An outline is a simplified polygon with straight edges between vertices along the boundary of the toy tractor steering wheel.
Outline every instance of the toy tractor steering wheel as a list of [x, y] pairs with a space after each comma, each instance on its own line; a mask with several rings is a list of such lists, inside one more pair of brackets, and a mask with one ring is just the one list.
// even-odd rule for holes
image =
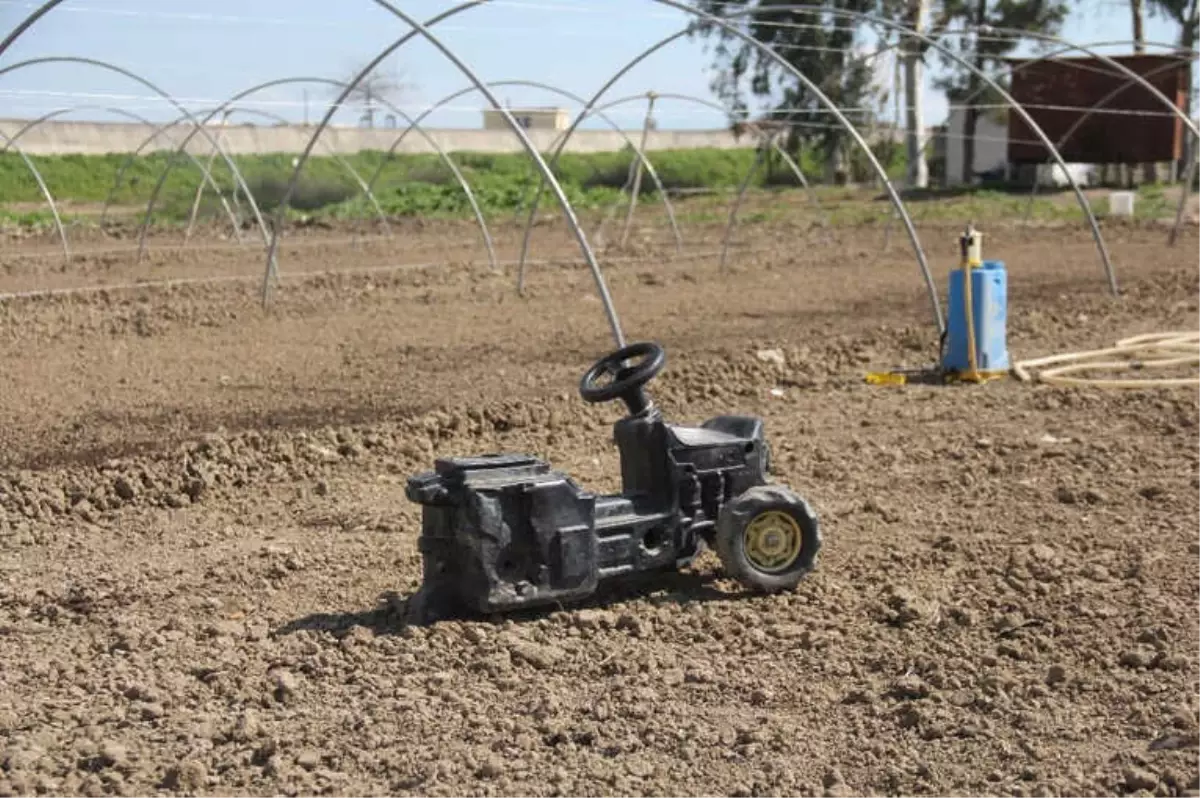
[[[582, 399], [590, 403], [600, 403], [619, 398], [625, 402], [631, 415], [638, 415], [650, 407], [651, 403], [643, 390], [644, 386], [660, 372], [665, 365], [666, 353], [660, 345], [650, 342], [640, 342], [628, 345], [605, 356], [593, 364], [582, 377], [579, 388]], [[611, 381], [606, 383], [601, 382], [602, 377], [611, 377]]]

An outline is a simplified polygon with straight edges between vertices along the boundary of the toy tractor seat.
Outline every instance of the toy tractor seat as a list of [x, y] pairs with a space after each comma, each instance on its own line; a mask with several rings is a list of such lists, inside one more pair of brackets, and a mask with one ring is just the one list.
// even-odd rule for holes
[[763, 424], [761, 419], [745, 416], [726, 415], [715, 417], [706, 421], [700, 426], [667, 425], [667, 429], [677, 445], [686, 448], [698, 448], [727, 445], [739, 442], [751, 442], [761, 439], [763, 435]]

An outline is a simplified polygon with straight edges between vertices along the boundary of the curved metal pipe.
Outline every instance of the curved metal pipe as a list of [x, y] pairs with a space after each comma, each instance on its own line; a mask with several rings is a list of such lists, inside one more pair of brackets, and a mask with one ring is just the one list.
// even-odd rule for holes
[[[625, 248], [631, 230], [634, 216], [640, 194], [643, 170], [640, 159], [636, 164], [631, 186], [629, 204], [619, 243], [620, 248]], [[646, 148], [650, 129], [653, 122], [653, 111], [656, 100], [655, 93], [652, 91], [647, 93], [647, 108], [643, 123], [640, 147], [644, 152]]]
[[[148, 126], [153, 125], [147, 118], [124, 109], [85, 104], [64, 108], [56, 109], [28, 122], [12, 135], [10, 142], [0, 149], [0, 154], [31, 130], [44, 123], [65, 114], [88, 110], [99, 110], [120, 115]], [[240, 239], [239, 222], [211, 174], [211, 169], [200, 162], [196, 157], [188, 155], [202, 174], [202, 186], [206, 183], [213, 188], [231, 221], [236, 236]], [[108, 205], [107, 200], [101, 215], [101, 224], [104, 220]]]
[[[346, 158], [339, 153], [329, 144], [325, 142], [325, 147], [330, 156], [343, 168], [364, 194], [375, 210], [385, 234], [391, 236], [391, 230], [385, 213], [373, 193], [364, 181], [361, 175]], [[245, 108], [237, 106], [231, 106], [222, 110], [228, 116], [238, 113], [251, 115], [290, 126], [291, 122], [279, 114], [257, 109]]]
[[468, 79], [475, 85], [493, 107], [499, 111], [545, 178], [549, 180], [593, 276], [616, 343], [620, 347], [624, 346], [624, 336], [609, 291], [587, 238], [580, 226], [567, 196], [536, 148], [509, 112], [489, 89], [462, 60], [434, 34], [428, 28], [443, 20], [481, 4], [484, 0], [469, 0], [439, 14], [423, 24], [385, 0], [372, 0], [410, 26], [412, 30], [382, 50], [361, 69], [329, 108], [297, 162], [283, 200], [276, 214], [276, 226], [272, 236], [263, 289], [265, 303], [271, 279], [275, 274], [274, 253], [277, 247], [278, 229], [282, 222], [284, 209], [294, 190], [301, 170], [312, 150], [316, 140], [328, 125], [332, 117], [352, 90], [385, 59], [406, 43], [418, 35], [430, 43]]
[[[605, 93], [631, 70], [655, 53], [688, 34], [693, 28], [689, 26], [656, 43], [632, 59], [614, 74], [593, 96], [561, 136], [550, 161], [552, 165], [556, 164], [570, 138], [585, 118], [598, 108], [607, 109], [621, 103], [642, 99], [645, 95], [636, 95], [600, 106], [595, 105]], [[525, 271], [536, 214], [544, 188], [540, 184], [534, 196], [526, 223], [518, 269], [518, 293], [523, 294]], [[911, 238], [920, 268], [925, 278], [928, 292], [940, 334], [943, 324], [940, 305], [924, 253], [909, 218]], [[657, 98], [682, 100], [700, 103], [727, 113], [726, 107], [693, 96], [670, 93], [656, 93]], [[792, 167], [800, 182], [809, 192], [810, 199], [817, 205], [816, 197], [799, 167], [785, 154], [785, 160]], [[805, 78], [786, 61], [772, 53], [773, 57], [805, 82]], [[761, 52], [765, 46], [753, 40], [744, 39]], [[868, 157], [875, 165], [879, 164], [868, 148]], [[733, 227], [728, 226], [726, 232], [726, 247]], [[776, 142], [772, 142], [779, 153], [784, 151]], [[840, 120], [845, 125], [850, 125], [843, 115]], [[833, 107], [834, 114], [841, 116], [840, 111]], [[867, 58], [874, 58], [879, 53], [872, 53]], [[907, 218], [907, 210], [901, 210], [902, 214]], [[818, 90], [817, 94], [829, 102]], [[691, 13], [695, 10], [682, 7]], [[880, 167], [880, 175], [886, 176]]]
[[[235, 102], [254, 92], [278, 84], [272, 81], [235, 94], [216, 108], [206, 113], [197, 125], [182, 140], [175, 148], [173, 155], [160, 175], [151, 193], [140, 230], [137, 259], [139, 263], [143, 255], [154, 210], [166, 182], [173, 169], [176, 158], [180, 153], [185, 152], [188, 145], [198, 132], [207, 131], [207, 125], [214, 117], [223, 112]], [[257, 215], [257, 204], [252, 192], [243, 180], [242, 187]], [[225, 155], [218, 140], [206, 134], [215, 151], [221, 151], [227, 162], [232, 163], [232, 159]], [[264, 223], [263, 227], [264, 245], [268, 245], [270, 240]]]
[[[557, 140], [558, 144], [551, 161], [554, 166], [567, 142], [580, 123], [597, 110], [610, 108], [623, 102], [629, 102], [644, 96], [638, 95], [596, 108], [591, 107], [613, 85], [633, 68], [650, 56], [676, 40], [689, 34], [693, 30], [690, 26], [658, 42], [624, 66], [599, 90], [577, 118]], [[518, 281], [518, 292], [523, 294], [525, 264], [528, 256], [531, 234], [543, 187], [539, 185], [531, 204], [519, 260]], [[792, 167], [801, 185], [809, 192], [810, 200], [819, 208], [819, 203], [802, 172], [782, 148], [776, 144], [776, 149]], [[655, 93], [657, 97], [671, 98], [699, 102], [727, 114], [728, 109], [718, 104], [689, 95]], [[887, 52], [890, 46], [867, 54], [862, 61], [867, 62]]]
[[[89, 65], [117, 73], [140, 84], [166, 100], [195, 124], [195, 132], [201, 132], [214, 148], [220, 151], [223, 159], [231, 171], [237, 184], [249, 195], [249, 190], [242, 175], [235, 162], [220, 148], [218, 143], [187, 110], [170, 95], [153, 83], [129, 70], [104, 61], [89, 58], [69, 56], [53, 56], [30, 59], [0, 69], [0, 76], [16, 70], [39, 64], [50, 63], [73, 63]], [[247, 197], [265, 239], [267, 235], [265, 223], [252, 196]], [[52, 0], [41, 10], [43, 14], [57, 4], [57, 0]], [[5, 49], [0, 46], [0, 54]]]
[[[815, 191], [812, 190], [802, 170], [799, 165], [787, 151], [784, 147], [780, 146], [776, 141], [772, 141], [773, 147], [796, 177], [802, 188], [804, 188], [809, 197], [810, 201], [816, 210], [820, 210], [820, 203]], [[828, 226], [828, 218], [825, 218], [825, 226]]]
[[[551, 170], [556, 166], [561, 155], [574, 132], [591, 113], [598, 102], [622, 77], [643, 61], [662, 48], [688, 34], [692, 30], [690, 26], [658, 42], [631, 60], [610, 77], [582, 108], [572, 122], [559, 138], [549, 161]], [[545, 188], [545, 180], [539, 183], [529, 209], [519, 259], [517, 291], [523, 295], [525, 270], [533, 228], [541, 198]]]
[[[180, 116], [168, 122], [151, 126], [151, 134], [140, 143], [133, 151], [129, 153], [118, 168], [102, 209], [100, 220], [102, 225], [106, 220], [108, 211], [123, 180], [125, 172], [134, 164], [141, 155], [143, 150], [147, 147], [156, 139], [163, 135], [166, 131], [184, 121], [185, 117]], [[240, 244], [240, 229], [241, 223], [238, 219], [235, 229]]]
[[[735, 198], [723, 238], [721, 262], [721, 267], [723, 271], [740, 207], [754, 175], [760, 167], [761, 153], [756, 153], [756, 159], [751, 165], [749, 173], [741, 184]], [[808, 182], [800, 167], [774, 136], [759, 134], [760, 147], [770, 147], [783, 159], [806, 192], [815, 209], [820, 210], [820, 201]], [[728, 110], [725, 106], [708, 99], [687, 94], [669, 93], [656, 93], [657, 98], [691, 102], [724, 113]], [[593, 109], [592, 113], [609, 110], [614, 107], [641, 99], [644, 95], [632, 95], [605, 103]], [[523, 291], [523, 280], [519, 280], [518, 291]], [[524, 271], [522, 267], [519, 271], [519, 278], [523, 277]], [[828, 226], [828, 217], [823, 222]]]
[[[791, 10], [830, 14], [853, 19], [871, 24], [881, 25], [891, 29], [907, 33], [911, 37], [920, 40], [944, 53], [950, 59], [957, 62], [990, 83], [1001, 97], [1023, 116], [1026, 122], [1043, 141], [1045, 145], [1053, 150], [1053, 146], [1044, 133], [1028, 115], [1001, 87], [966, 61], [958, 57], [946, 47], [927, 37], [903, 26], [877, 17], [857, 12], [804, 5], [790, 5], [771, 8], [774, 12]], [[787, 71], [795, 71], [788, 62], [772, 50], [757, 42], [747, 35], [731, 27], [725, 20], [751, 13], [757, 9], [747, 9], [722, 18], [693, 9], [676, 0], [653, 0], [654, 2], [671, 7], [705, 20], [724, 29], [774, 60]], [[0, 54], [4, 53], [13, 42], [18, 38], [33, 24], [50, 10], [60, 4], [63, 0], [48, 0], [18, 25], [0, 44]], [[1073, 188], [1087, 215], [1108, 273], [1111, 288], [1116, 291], [1115, 275], [1113, 275], [1105, 246], [1089, 204], [1076, 183], [1072, 180]], [[1072, 46], [1072, 49], [1078, 49], [1089, 53], [1098, 59], [1142, 82], [1148, 90], [1157, 95], [1178, 114], [1193, 133], [1198, 133], [1196, 126], [1153, 87], [1143, 81], [1136, 74], [1108, 58], [1085, 47]], [[469, 71], [452, 53], [425, 29], [409, 17], [384, 0], [372, 0], [415, 27], [414, 33], [420, 33], [427, 38], [458, 66], [465, 71]], [[454, 8], [431, 20], [432, 24], [467, 9], [483, 3], [488, 0], [473, 0]], [[584, 235], [576, 223], [572, 225], [590, 266], [595, 263]], [[529, 145], [528, 140], [512, 121], [511, 115], [497, 105], [524, 144]], [[565, 210], [573, 222], [574, 216], [560, 188], [555, 181], [554, 186], [560, 202], [568, 206]], [[1067, 45], [1065, 40], [1058, 37], [1047, 35], [1036, 35], [1032, 37]], [[886, 184], [894, 204], [900, 202], [888, 180]], [[911, 221], [905, 211], [906, 227], [910, 229], [910, 239], [915, 239], [915, 230], [911, 229]], [[607, 299], [607, 290], [601, 278], [597, 280], [603, 298]], [[837, 109], [833, 108], [840, 124], [849, 124]], [[851, 125], [848, 130], [856, 140], [862, 139]], [[1058, 162], [1066, 168], [1056, 150], [1052, 153]], [[594, 275], [599, 277], [598, 266], [592, 270]], [[545, 166], [540, 157], [535, 156], [540, 166]], [[270, 250], [272, 259], [276, 248], [272, 244]], [[268, 274], [273, 273], [273, 266], [268, 265]], [[810, 83], [797, 72], [803, 83]], [[814, 85], [813, 92], [823, 97]], [[1027, 32], [1019, 32], [1026, 37], [1031, 35]], [[924, 262], [923, 252], [918, 259]], [[874, 156], [870, 153], [869, 158], [874, 161]], [[336, 105], [331, 109], [330, 116], [335, 109]], [[272, 243], [276, 240], [273, 234]], [[548, 175], [552, 181], [554, 176]]]
[[[186, 247], [190, 242], [199, 211], [205, 187], [205, 183], [201, 182], [197, 185], [184, 234], [183, 246]], [[228, 111], [221, 119], [220, 128], [215, 137], [218, 144], [222, 143], [229, 118]], [[210, 169], [215, 161], [217, 154], [215, 149], [207, 156], [207, 164]]]
[[0, 44], [0, 55], [4, 54], [11, 45], [29, 28], [47, 13], [60, 4], [64, 0], [49, 0], [32, 12], [10, 32]]
[[[818, 211], [821, 207], [819, 200], [799, 165], [773, 135], [760, 133], [758, 137], [760, 143], [759, 150], [747, 176], [740, 184], [723, 238], [721, 264], [723, 270], [739, 210], [754, 175], [765, 160], [765, 156], [761, 153], [761, 149], [768, 147], [781, 157], [802, 187], [806, 190], [809, 200]], [[722, 112], [728, 112], [726, 107], [713, 101], [692, 95], [676, 93], [664, 93], [655, 95], [660, 98], [692, 102]], [[606, 109], [618, 104], [636, 99], [635, 95], [599, 106]], [[827, 217], [824, 221], [827, 227], [829, 221]]]
[[[1061, 148], [1096, 110], [1127, 89], [1138, 83], [1147, 89], [1176, 115], [1182, 118], [1195, 134], [1196, 126], [1180, 111], [1178, 107], [1148, 82], [1149, 78], [1169, 69], [1177, 68], [1178, 62], [1160, 66], [1143, 75], [1131, 71], [1105, 57], [1101, 62], [1110, 63], [1119, 68], [1117, 73], [1109, 72], [1104, 74], [1132, 74], [1128, 81], [1089, 108], [1056, 143], [1055, 148]], [[1009, 69], [1010, 75], [1058, 56], [1065, 52], [1080, 50], [1098, 56], [1092, 48], [1098, 47], [1140, 44], [1165, 48], [1173, 50], [1179, 61], [1193, 61], [1197, 54], [1193, 51], [1183, 51], [1173, 44], [1158, 42], [1138, 42], [1134, 40], [1108, 40], [1078, 45], [1051, 37], [1063, 45], [1036, 58], [1027, 60]], [[1034, 179], [1021, 224], [1027, 225], [1031, 216], [1034, 199], [1039, 187], [1039, 175], [1035, 169]], [[988, 87], [982, 87], [958, 104], [962, 106], [968, 104], [982, 93]], [[1011, 29], [991, 29], [1024, 34], [1028, 32]], [[890, 218], [885, 233], [885, 244], [890, 235]], [[1078, 65], [1071, 65], [1081, 69], [1096, 70]], [[1064, 165], [1064, 174], [1073, 182]], [[962, 33], [968, 33], [979, 28], [973, 28]]]
[[[1077, 119], [1060, 138], [1056, 143], [1057, 147], [1062, 148], [1091, 116], [1120, 94], [1135, 85], [1134, 81], [1128, 80], [1096, 103]], [[1039, 172], [1035, 169], [1033, 182], [1027, 203], [1023, 222], [1028, 224], [1031, 214], [1034, 200], [1039, 188]], [[1162, 65], [1146, 73], [1145, 77], [1152, 77], [1168, 70], [1178, 68], [1179, 62]], [[1191, 59], [1180, 59], [1181, 62]]]
[[[481, 228], [481, 232], [492, 268], [498, 268], [492, 238], [481, 209], [469, 184], [449, 155], [424, 128], [416, 128], [446, 164], [462, 188]], [[267, 88], [302, 83], [317, 83], [345, 89], [346, 83], [332, 79], [319, 77], [293, 77], [267, 81], [242, 90], [208, 113], [204, 118], [205, 123], [240, 99]], [[386, 227], [386, 216], [375, 198], [371, 183], [364, 183], [358, 173], [344, 163], [370, 198]], [[398, 115], [408, 119], [408, 115], [386, 99], [379, 99], [380, 103]], [[166, 178], [165, 173], [156, 185], [149, 205], [151, 209]], [[190, 135], [178, 146], [182, 150], [190, 140]], [[332, 152], [331, 145], [323, 145]]]
[[[688, 33], [689, 29], [685, 29], [657, 43], [634, 59], [619, 71], [594, 95], [581, 113], [556, 141], [551, 163], [556, 163], [570, 137], [587, 116], [627, 103], [644, 99], [644, 94], [633, 95], [597, 105], [601, 96], [625, 74], [643, 60], [667, 45]], [[518, 294], [524, 294], [525, 270], [533, 226], [542, 190], [539, 186], [532, 203], [526, 224], [518, 270]], [[784, 160], [808, 195], [815, 208], [820, 209], [819, 200], [799, 166], [773, 137], [766, 137], [767, 142]], [[737, 208], [741, 203], [750, 180], [758, 167], [757, 161], [760, 156], [756, 154], [756, 159], [735, 200], [723, 240], [722, 269], [737, 216]], [[710, 100], [686, 94], [655, 92], [656, 99], [671, 99], [696, 103], [724, 113], [728, 112], [727, 108]], [[936, 291], [931, 291], [931, 299], [940, 328], [941, 316]], [[924, 254], [917, 244], [918, 259], [924, 273], [929, 274], [924, 261]], [[879, 53], [873, 53], [866, 57], [871, 58]]]
[[[1072, 45], [1054, 49], [1037, 58], [1028, 60], [1008, 69], [1009, 73], [1013, 74], [1026, 68], [1078, 48]], [[1137, 44], [1134, 40], [1125, 40], [1118, 39], [1085, 43], [1084, 48], [1127, 45]], [[1032, 210], [1033, 196], [1038, 188], [1036, 171], [1032, 192], [1026, 207], [1023, 224], [1027, 224]], [[984, 86], [969, 95], [957, 104], [958, 108], [969, 104], [990, 87]], [[1142, 42], [1143, 45], [1174, 49], [1179, 52], [1175, 45], [1158, 42]], [[885, 250], [890, 240], [891, 228], [894, 217], [889, 217], [885, 230]], [[1138, 82], [1131, 78], [1123, 87], [1096, 104], [1101, 105], [1117, 93]], [[1152, 70], [1143, 77], [1149, 78], [1168, 68], [1175, 68], [1175, 63]], [[1073, 127], [1070, 133], [1061, 138], [1055, 146], [1061, 148], [1073, 133], [1076, 127]], [[1072, 64], [1071, 66], [1089, 71], [1098, 71], [1093, 68]], [[1196, 53], [1189, 53], [1189, 60], [1194, 59]], [[1116, 74], [1104, 70], [1104, 74]]]
[[1168, 246], [1172, 247], [1176, 244], [1183, 221], [1184, 215], [1192, 184], [1195, 180], [1198, 163], [1198, 150], [1200, 150], [1200, 139], [1193, 137], [1187, 144], [1188, 164], [1183, 177], [1180, 194], [1173, 225], [1168, 237]]
[[[181, 116], [152, 128], [151, 135], [141, 142], [125, 159], [117, 171], [113, 184], [105, 201], [101, 216], [101, 223], [106, 217], [108, 209], [122, 180], [124, 173], [136, 160], [144, 149], [167, 130], [177, 125], [186, 118]], [[339, 161], [352, 177], [362, 186], [361, 175], [346, 161], [337, 155]], [[386, 229], [388, 227], [384, 213], [373, 195], [368, 191], [368, 195]], [[237, 110], [243, 113], [254, 113], [280, 121], [287, 121], [282, 117], [264, 112], [241, 108]], [[235, 237], [240, 240], [240, 223], [235, 215], [230, 211], [234, 224]], [[219, 186], [209, 177], [209, 183], [222, 199], [222, 204], [227, 204], [220, 192]], [[210, 114], [209, 118], [223, 111], [225, 107], [219, 107], [207, 112], [199, 112]], [[198, 164], [200, 163], [184, 149], [177, 148], [176, 152], [182, 151]], [[153, 124], [141, 117], [134, 117], [148, 125]], [[118, 109], [108, 109], [121, 113], [129, 114]], [[305, 80], [324, 80], [322, 79], [301, 79]]]
[[[455, 162], [439, 143], [424, 128], [414, 125], [412, 117], [385, 99], [377, 99], [381, 104], [391, 109], [396, 116], [404, 120], [411, 128], [415, 127], [422, 136], [439, 155], [462, 189], [475, 217], [482, 236], [490, 267], [494, 272], [500, 269], [495, 252], [494, 243], [483, 211], [468, 181]], [[365, 184], [370, 189], [371, 183]]]
[[[615, 216], [620, 206], [626, 203], [626, 195], [629, 195], [625, 218], [618, 241], [618, 247], [622, 249], [626, 246], [640, 197], [644, 165], [644, 156], [647, 146], [654, 105], [657, 99], [656, 92], [650, 91], [642, 95], [647, 101], [647, 108], [644, 116], [639, 144], [635, 145], [628, 136], [624, 136], [628, 145], [636, 152], [642, 153], [643, 157], [636, 157], [631, 160], [625, 181], [620, 190], [620, 196], [614, 201], [609, 210], [601, 219], [594, 233], [595, 240], [603, 242], [605, 228]], [[664, 201], [671, 221], [674, 222], [673, 211], [667, 193], [661, 182], [655, 180], [658, 190]], [[524, 292], [523, 279], [518, 280], [518, 293], [523, 296]], [[676, 255], [682, 253], [682, 241], [677, 237]], [[557, 137], [551, 144], [557, 143]], [[581, 98], [576, 102], [583, 102]], [[522, 277], [521, 270], [518, 277]]]
[[[688, 27], [661, 40], [636, 57], [615, 73], [605, 85], [594, 95], [593, 99], [560, 137], [558, 146], [550, 163], [555, 165], [568, 140], [582, 121], [593, 111], [592, 105], [629, 71], [650, 56], [691, 32], [692, 26]], [[523, 239], [518, 271], [518, 293], [523, 295], [525, 269], [530, 245], [532, 230], [544, 186], [539, 186], [532, 201]], [[800, 183], [809, 192], [810, 200], [819, 207], [816, 196], [809, 186], [802, 172], [782, 148], [775, 143], [776, 149], [792, 167]], [[715, 108], [727, 114], [728, 109], [720, 105], [688, 95], [657, 94], [661, 97], [697, 101]], [[863, 56], [864, 63], [871, 61], [891, 49], [890, 45]], [[916, 253], [923, 272], [929, 272], [923, 252], [917, 242]], [[631, 101], [641, 95], [601, 106], [606, 109], [620, 102]], [[940, 316], [940, 311], [937, 307], [936, 293], [933, 293], [935, 315]], [[733, 228], [729, 226], [726, 233], [726, 244]], [[735, 201], [741, 203], [740, 195]], [[755, 49], [762, 49], [760, 44]], [[750, 9], [741, 13], [749, 13]]]
[[[1108, 57], [1093, 51], [1088, 48], [1074, 45], [1060, 37], [1048, 34], [1032, 34], [1031, 37], [1053, 42], [1063, 46], [1064, 50], [1081, 50], [1090, 54], [1102, 62], [1114, 68], [1145, 88], [1171, 110], [1174, 115], [1189, 129], [1195, 139], [1200, 139], [1200, 127], [1172, 101], [1163, 94], [1141, 75]], [[1169, 245], [1173, 245], [1182, 219], [1184, 207], [1190, 187], [1191, 175], [1194, 171], [1194, 165], [1189, 162], [1189, 170], [1188, 180], [1182, 188], [1175, 224], [1169, 238]], [[1115, 277], [1111, 277], [1113, 292], [1116, 293]], [[1194, 58], [1196, 54], [1194, 51], [1185, 51]], [[1182, 50], [1176, 49], [1176, 53], [1182, 54]], [[1020, 32], [1006, 29], [1006, 32]], [[1170, 47], [1172, 45], [1158, 45]]]
[[[769, 146], [782, 158], [805, 189], [815, 209], [820, 210], [820, 206], [815, 193], [810, 189], [802, 170], [785, 148], [779, 145], [775, 135], [760, 135], [760, 145], [756, 157], [743, 181], [740, 185], [732, 207], [723, 240], [720, 261], [720, 270], [725, 271], [728, 250], [730, 248], [740, 209], [753, 177], [765, 160], [763, 149]], [[822, 222], [822, 227], [828, 228], [829, 220], [827, 215]]]
[[[740, 185], [734, 201], [730, 207], [726, 229], [726, 233], [723, 239], [719, 263], [720, 272], [726, 271], [728, 251], [731, 241], [731, 234], [736, 224], [738, 215], [747, 190], [754, 176], [763, 164], [765, 151], [768, 145], [765, 140], [756, 149], [755, 158], [751, 166], [747, 171]], [[775, 137], [769, 137], [773, 143]]]
[[[982, 80], [1017, 113], [1050, 151], [1056, 162], [1062, 167], [1087, 218], [1113, 295], [1118, 295], [1117, 282], [1106, 245], [1089, 202], [1079, 185], [1069, 173], [1065, 162], [1047, 135], [1028, 113], [999, 83], [973, 64], [933, 38], [882, 18], [853, 11], [800, 4], [771, 6], [772, 12], [795, 11], [824, 14], [882, 26], [903, 33], [939, 51], [946, 57]], [[687, 9], [679, 0], [651, 0], [657, 3], [683, 9]], [[722, 26], [746, 40], [753, 41], [749, 36], [727, 25]], [[889, 181], [886, 187], [896, 204], [899, 199]], [[787, 63], [781, 56], [771, 51], [771, 58], [782, 64]], [[1097, 54], [1097, 57], [1129, 73], [1130, 71]], [[1138, 76], [1138, 80], [1161, 97], [1160, 93]], [[744, 16], [747, 10], [730, 14], [730, 18]], [[911, 221], [905, 212], [905, 228], [911, 228]], [[788, 28], [791, 23], [770, 23]], [[711, 15], [703, 15], [714, 21], [720, 21]], [[929, 290], [935, 291], [930, 280]], [[703, 14], [688, 8], [692, 13]], [[1087, 48], [1075, 48], [1091, 52]]]
[[[480, 207], [469, 184], [449, 155], [427, 131], [419, 127], [418, 131], [446, 164], [462, 188], [481, 228], [481, 232], [492, 268], [498, 268], [492, 239]], [[267, 81], [240, 91], [206, 114], [203, 120], [204, 124], [239, 100], [259, 91], [283, 85], [306, 84], [321, 84], [345, 89], [346, 83], [329, 78], [315, 77], [292, 77]], [[389, 230], [385, 214], [374, 195], [371, 184], [363, 182], [360, 175], [335, 153], [362, 188], [376, 209], [385, 228]], [[167, 171], [161, 176], [150, 199], [147, 211], [152, 211], [170, 169], [169, 165]], [[388, 100], [380, 98], [379, 102], [399, 116], [409, 119], [405, 113]], [[192, 140], [189, 134], [176, 150], [181, 150]], [[333, 152], [331, 146], [326, 142], [325, 147]], [[143, 230], [148, 226], [148, 218]]]
[[[390, 228], [387, 222], [386, 215], [374, 196], [365, 185], [361, 176], [347, 160], [326, 144], [327, 148], [332, 156], [359, 186], [373, 206], [386, 233], [390, 235]], [[214, 111], [209, 111], [202, 123], [206, 123], [217, 113], [222, 113], [227, 117], [235, 113], [249, 114], [277, 122], [289, 122], [283, 116], [265, 111], [239, 107], [227, 102]], [[143, 224], [139, 244], [139, 261], [141, 257], [149, 224], [149, 216], [152, 212], [160, 189], [166, 180], [165, 171], [157, 183], [147, 206], [147, 217]], [[186, 150], [186, 146], [190, 140], [190, 136], [183, 140], [175, 149], [175, 155], [184, 154], [195, 160]], [[176, 124], [181, 120], [177, 119], [170, 124]], [[170, 171], [170, 161], [166, 171]]]
[[5, 149], [12, 147], [25, 164], [33, 176], [42, 194], [50, 208], [52, 215], [61, 243], [65, 260], [69, 260], [71, 255], [67, 236], [53, 196], [43, 179], [39, 171], [27, 154], [16, 144], [14, 139], [0, 130], [0, 137], [5, 140]]
[[[595, 114], [617, 132], [634, 151], [638, 160], [644, 165], [664, 202], [664, 207], [675, 238], [677, 252], [682, 252], [682, 238], [672, 204], [657, 172], [645, 153], [612, 118], [604, 114]], [[501, 80], [487, 82], [490, 87], [516, 86], [529, 87], [547, 91], [582, 104], [584, 100], [576, 94], [551, 85], [535, 81], [523, 80]], [[470, 86], [445, 96], [414, 118], [417, 124], [441, 107], [464, 95], [476, 91], [476, 87]], [[373, 186], [387, 163], [409, 132], [411, 127], [402, 132], [389, 148], [375, 173], [367, 183]]]

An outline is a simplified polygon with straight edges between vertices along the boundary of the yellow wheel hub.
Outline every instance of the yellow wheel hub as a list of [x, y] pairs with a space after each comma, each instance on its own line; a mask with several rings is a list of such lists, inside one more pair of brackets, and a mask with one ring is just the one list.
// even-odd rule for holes
[[782, 511], [770, 510], [759, 513], [746, 527], [743, 534], [744, 551], [751, 564], [761, 571], [769, 573], [779, 572], [788, 569], [800, 554], [802, 547], [802, 534], [798, 523], [792, 516]]

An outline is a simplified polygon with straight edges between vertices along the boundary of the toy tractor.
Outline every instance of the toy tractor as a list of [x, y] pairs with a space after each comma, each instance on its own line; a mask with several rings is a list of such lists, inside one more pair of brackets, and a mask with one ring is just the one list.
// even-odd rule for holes
[[622, 493], [596, 496], [534, 456], [502, 454], [436, 460], [435, 470], [409, 478], [406, 497], [423, 506], [423, 526], [419, 544], [423, 559], [423, 585], [407, 602], [407, 621], [419, 624], [468, 612], [491, 613], [578, 600], [594, 593], [600, 580], [685, 566], [707, 545], [716, 550], [726, 572], [751, 589], [769, 592], [791, 589], [813, 568], [821, 542], [817, 518], [805, 501], [785, 487], [768, 483], [770, 453], [759, 418], [722, 414], [694, 428], [666, 423], [643, 389], [665, 366], [665, 350], [655, 343], [636, 343], [607, 355], [589, 368], [580, 382], [581, 397], [591, 404], [623, 399], [629, 414], [615, 423], [614, 436], [621, 460]]

